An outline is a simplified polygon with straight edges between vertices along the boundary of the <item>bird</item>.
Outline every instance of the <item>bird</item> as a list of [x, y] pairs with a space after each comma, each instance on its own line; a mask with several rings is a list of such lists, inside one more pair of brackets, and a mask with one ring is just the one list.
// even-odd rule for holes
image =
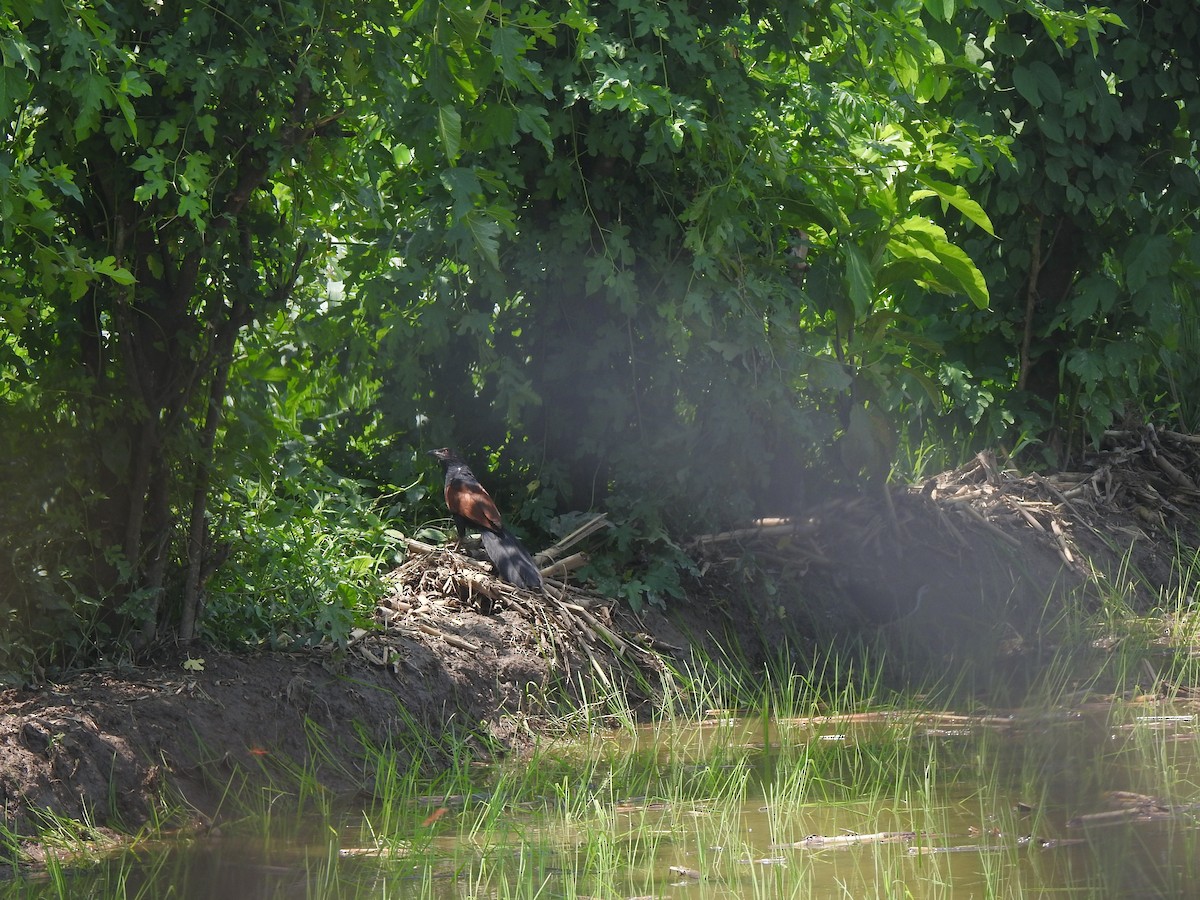
[[444, 491], [446, 503], [456, 525], [459, 541], [463, 538], [468, 527], [479, 528], [484, 549], [502, 579], [516, 586], [532, 590], [542, 590], [543, 584], [538, 568], [529, 553], [513, 534], [506, 529], [496, 504], [461, 457], [450, 448], [441, 448], [427, 452], [440, 461], [445, 474]]

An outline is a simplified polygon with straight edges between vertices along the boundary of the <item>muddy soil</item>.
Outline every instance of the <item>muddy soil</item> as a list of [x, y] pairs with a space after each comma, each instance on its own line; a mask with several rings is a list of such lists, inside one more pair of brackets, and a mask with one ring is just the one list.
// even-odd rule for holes
[[[95, 833], [133, 831], [153, 819], [165, 800], [201, 828], [231, 812], [231, 794], [263, 781], [286, 785], [295, 766], [314, 767], [321, 784], [339, 795], [371, 794], [376, 774], [362, 743], [396, 748], [399, 764], [436, 768], [452, 742], [462, 742], [481, 757], [519, 750], [570, 707], [579, 677], [629, 693], [631, 701], [652, 709], [657, 686], [698, 651], [713, 659], [727, 652], [753, 666], [780, 659], [804, 672], [834, 644], [851, 648], [863, 639], [890, 646], [896, 682], [928, 683], [929, 674], [972, 663], [990, 677], [1035, 668], [1067, 606], [1095, 604], [1105, 586], [1131, 591], [1149, 609], [1162, 589], [1189, 590], [1172, 582], [1179, 554], [1200, 547], [1200, 439], [1166, 433], [1120, 432], [1084, 471], [1046, 478], [1009, 471], [985, 454], [963, 469], [884, 497], [828, 499], [797, 520], [748, 523], [745, 529], [698, 537], [691, 548], [704, 573], [669, 611], [635, 615], [585, 591], [544, 597], [511, 591], [457, 553], [414, 551], [379, 604], [377, 629], [357, 634], [350, 646], [292, 654], [234, 654], [201, 649], [154, 667], [80, 673], [69, 681], [0, 691], [0, 800], [9, 832], [31, 835], [52, 815], [87, 822]], [[447, 739], [431, 748], [422, 733]]]

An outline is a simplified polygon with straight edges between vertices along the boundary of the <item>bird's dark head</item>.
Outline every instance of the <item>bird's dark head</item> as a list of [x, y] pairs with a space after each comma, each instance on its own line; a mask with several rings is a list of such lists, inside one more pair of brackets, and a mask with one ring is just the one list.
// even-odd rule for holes
[[441, 448], [428, 451], [428, 455], [435, 457], [444, 467], [457, 462], [461, 462], [460, 457], [451, 448]]

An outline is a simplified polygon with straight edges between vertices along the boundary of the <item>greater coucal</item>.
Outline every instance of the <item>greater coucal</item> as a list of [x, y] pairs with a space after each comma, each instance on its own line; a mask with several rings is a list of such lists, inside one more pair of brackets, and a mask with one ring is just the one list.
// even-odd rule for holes
[[501, 577], [515, 586], [538, 590], [542, 588], [542, 580], [538, 569], [530, 555], [511, 532], [504, 527], [501, 516], [494, 502], [462, 459], [450, 448], [442, 448], [428, 452], [440, 461], [445, 473], [444, 493], [447, 505], [455, 522], [460, 541], [469, 526], [479, 529], [485, 551]]

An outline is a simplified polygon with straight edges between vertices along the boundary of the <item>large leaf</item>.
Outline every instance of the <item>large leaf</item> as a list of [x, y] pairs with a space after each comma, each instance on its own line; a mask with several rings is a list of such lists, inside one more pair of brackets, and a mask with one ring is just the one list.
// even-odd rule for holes
[[1035, 108], [1040, 109], [1046, 100], [1056, 104], [1062, 100], [1062, 87], [1057, 74], [1044, 62], [1036, 60], [1027, 64], [1016, 65], [1012, 74], [1014, 85], [1019, 93]]
[[1132, 240], [1126, 255], [1126, 286], [1132, 292], [1137, 292], [1153, 277], [1164, 273], [1170, 268], [1174, 254], [1174, 246], [1171, 236], [1164, 234], [1140, 235]]
[[919, 266], [922, 260], [928, 263], [930, 254], [936, 259], [937, 265], [931, 274], [937, 275], [936, 269], [940, 269], [942, 275], [949, 274], [951, 282], [950, 286], [966, 294], [977, 308], [986, 309], [990, 298], [985, 278], [969, 256], [959, 247], [947, 240], [944, 230], [924, 217], [911, 217], [898, 225], [894, 232], [894, 239], [888, 246], [897, 260], [914, 260]]
[[874, 278], [863, 250], [856, 245], [847, 243], [844, 248], [846, 261], [846, 285], [857, 318], [863, 318], [868, 314], [874, 302], [875, 296]]
[[990, 219], [980, 204], [971, 198], [963, 186], [950, 184], [918, 175], [918, 180], [927, 189], [915, 191], [910, 199], [914, 201], [931, 196], [938, 196], [946, 205], [954, 207], [966, 218], [991, 235], [995, 233]]
[[1019, 94], [1034, 108], [1040, 108], [1042, 104], [1042, 99], [1037, 78], [1028, 67], [1019, 65], [1013, 70], [1012, 77], [1014, 86]]
[[475, 249], [493, 269], [499, 269], [499, 239], [501, 231], [499, 224], [480, 210], [473, 210], [464, 218], [463, 223], [471, 236]]
[[456, 162], [460, 154], [462, 125], [461, 115], [455, 106], [444, 105], [438, 108], [437, 121], [438, 134], [447, 160], [452, 164]]

